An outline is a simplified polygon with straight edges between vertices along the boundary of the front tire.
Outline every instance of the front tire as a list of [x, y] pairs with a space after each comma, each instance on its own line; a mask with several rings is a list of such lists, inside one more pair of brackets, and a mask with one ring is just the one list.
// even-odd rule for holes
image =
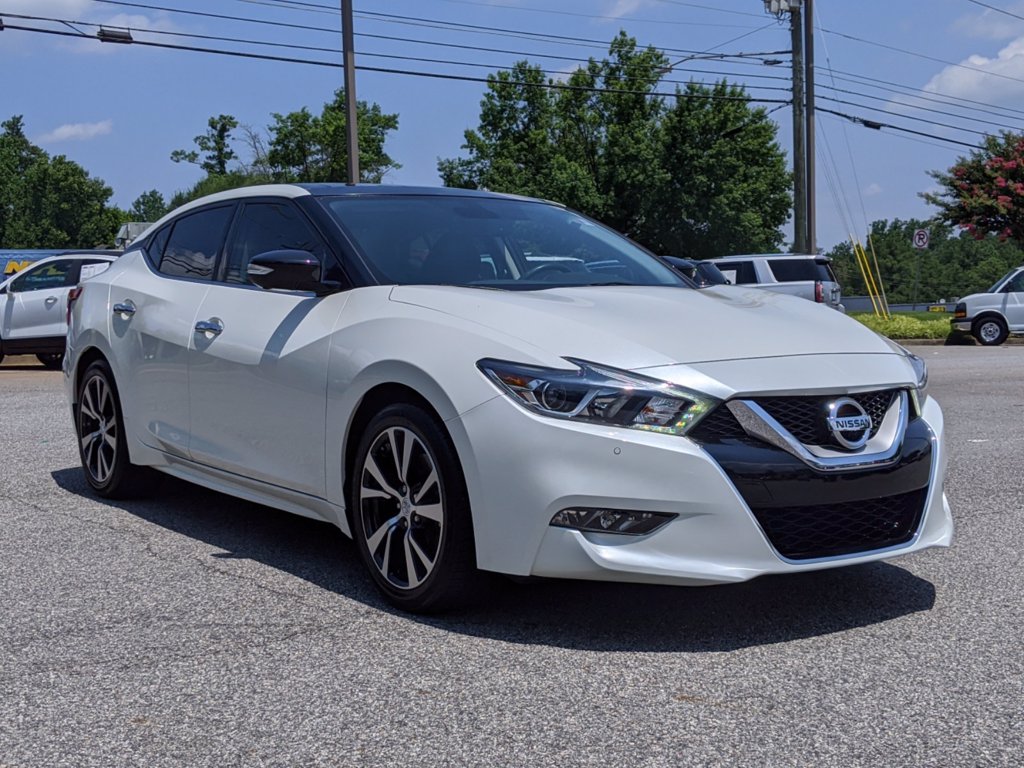
[[468, 604], [481, 584], [476, 569], [471, 513], [464, 478], [451, 439], [434, 417], [412, 404], [396, 404], [383, 409], [366, 428], [355, 457], [349, 495], [353, 533], [361, 557], [379, 590], [396, 607], [417, 613], [437, 612]]
[[151, 468], [134, 465], [130, 462], [122, 412], [112, 371], [106, 361], [98, 360], [88, 366], [80, 380], [75, 409], [75, 421], [81, 460], [87, 482], [96, 493], [106, 498], [119, 499], [145, 495], [153, 486], [157, 475]]
[[1006, 324], [1001, 318], [995, 317], [984, 317], [975, 322], [972, 330], [972, 334], [980, 344], [987, 346], [995, 346], [1000, 345], [1005, 341], [1008, 336], [1008, 329]]
[[58, 352], [56, 353], [49, 353], [37, 354], [36, 356], [38, 360], [43, 366], [49, 370], [58, 370], [61, 368], [64, 357], [64, 352]]

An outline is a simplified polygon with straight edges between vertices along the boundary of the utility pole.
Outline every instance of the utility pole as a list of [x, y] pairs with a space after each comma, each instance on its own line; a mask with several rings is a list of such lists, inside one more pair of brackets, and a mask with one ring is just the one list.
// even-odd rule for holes
[[805, 166], [806, 170], [807, 218], [807, 253], [817, 254], [816, 229], [816, 172], [815, 117], [815, 77], [813, 0], [804, 0], [804, 40], [806, 101], [805, 106], [806, 132], [805, 138], [806, 156]]
[[792, 249], [794, 253], [808, 253], [807, 224], [808, 207], [807, 186], [807, 160], [805, 135], [806, 121], [804, 113], [805, 99], [803, 41], [804, 30], [801, 21], [801, 9], [799, 3], [790, 5], [791, 46], [792, 50], [792, 92], [794, 189], [794, 240]]
[[346, 115], [348, 170], [348, 184], [357, 184], [360, 178], [356, 90], [355, 75], [353, 17], [352, 0], [341, 0], [342, 46], [344, 73], [344, 83], [346, 102]]
[[793, 252], [815, 254], [817, 250], [816, 229], [815, 96], [814, 71], [814, 33], [813, 0], [764, 0], [766, 11], [781, 19], [787, 11], [790, 17], [792, 68], [794, 202], [794, 233]]

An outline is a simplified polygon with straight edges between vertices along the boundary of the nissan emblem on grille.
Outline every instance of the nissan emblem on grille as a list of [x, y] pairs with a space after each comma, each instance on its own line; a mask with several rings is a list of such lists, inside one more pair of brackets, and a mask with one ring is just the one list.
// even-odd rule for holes
[[832, 436], [839, 445], [851, 450], [859, 449], [866, 444], [871, 434], [872, 420], [861, 405], [851, 398], [843, 397], [830, 402], [826, 421]]

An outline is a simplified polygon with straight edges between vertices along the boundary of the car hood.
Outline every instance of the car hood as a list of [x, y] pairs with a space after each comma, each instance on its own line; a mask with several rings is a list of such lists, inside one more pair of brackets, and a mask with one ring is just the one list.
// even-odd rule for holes
[[830, 308], [809, 301], [767, 291], [731, 286], [693, 290], [673, 287], [601, 286], [558, 288], [534, 291], [514, 291], [442, 286], [396, 286], [390, 300], [441, 312], [522, 340], [557, 356], [585, 359], [633, 370], [656, 366], [798, 355], [859, 354], [895, 354], [889, 343], [863, 325]]

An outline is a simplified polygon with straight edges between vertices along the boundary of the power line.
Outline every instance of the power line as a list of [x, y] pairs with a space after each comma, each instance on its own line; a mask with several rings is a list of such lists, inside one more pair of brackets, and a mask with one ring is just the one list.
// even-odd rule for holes
[[883, 114], [892, 115], [917, 122], [928, 124], [959, 131], [971, 133], [982, 136], [990, 135], [988, 132], [976, 130], [925, 118], [900, 113], [871, 106], [848, 101], [827, 96], [819, 96], [820, 99], [834, 103], [866, 109]]
[[1002, 8], [1000, 8], [978, 0], [966, 0], [975, 5], [986, 8], [1016, 19], [1024, 20], [1024, 16], [1014, 13]]
[[833, 115], [875, 130], [886, 128], [904, 133], [928, 138], [973, 149], [981, 149], [978, 145], [923, 132], [896, 125], [879, 122], [822, 107], [818, 107], [817, 111]]
[[[648, 97], [675, 98], [772, 104], [789, 104], [788, 100], [765, 98], [711, 94], [673, 93], [616, 88], [604, 88], [551, 82], [543, 83], [533, 83], [525, 81], [504, 80], [502, 84], [557, 90], [625, 95], [636, 95]], [[305, 64], [340, 69], [344, 68], [341, 63], [255, 53], [141, 40], [133, 40], [130, 44], [148, 47], [203, 53], [279, 62]], [[357, 65], [356, 70], [435, 79], [491, 84], [492, 78], [446, 73], [415, 71], [392, 68]], [[5, 24], [5, 29], [17, 30], [82, 39], [94, 40], [100, 44], [104, 43], [95, 37], [56, 30]]]
[[[575, 12], [518, 5], [512, 6], [479, 2], [474, 0], [440, 0], [447, 3], [483, 7], [493, 10], [510, 10], [520, 12], [548, 14], [572, 17], [614, 21], [622, 18], [616, 16]], [[293, 0], [235, 0], [239, 2], [275, 7], [287, 6], [293, 9], [308, 12], [331, 13], [336, 16], [339, 11], [332, 6], [308, 2], [298, 2]], [[630, 17], [629, 22], [725, 28], [749, 28], [742, 25], [707, 22], [693, 22], [653, 19]]]
[[1020, 78], [995, 72], [991, 72], [980, 68], [935, 57], [925, 54], [870, 40], [845, 33], [823, 29], [822, 31], [853, 41], [878, 47], [895, 52], [939, 63], [958, 68], [976, 72], [981, 74], [1017, 82], [1024, 83], [1024, 78]]

